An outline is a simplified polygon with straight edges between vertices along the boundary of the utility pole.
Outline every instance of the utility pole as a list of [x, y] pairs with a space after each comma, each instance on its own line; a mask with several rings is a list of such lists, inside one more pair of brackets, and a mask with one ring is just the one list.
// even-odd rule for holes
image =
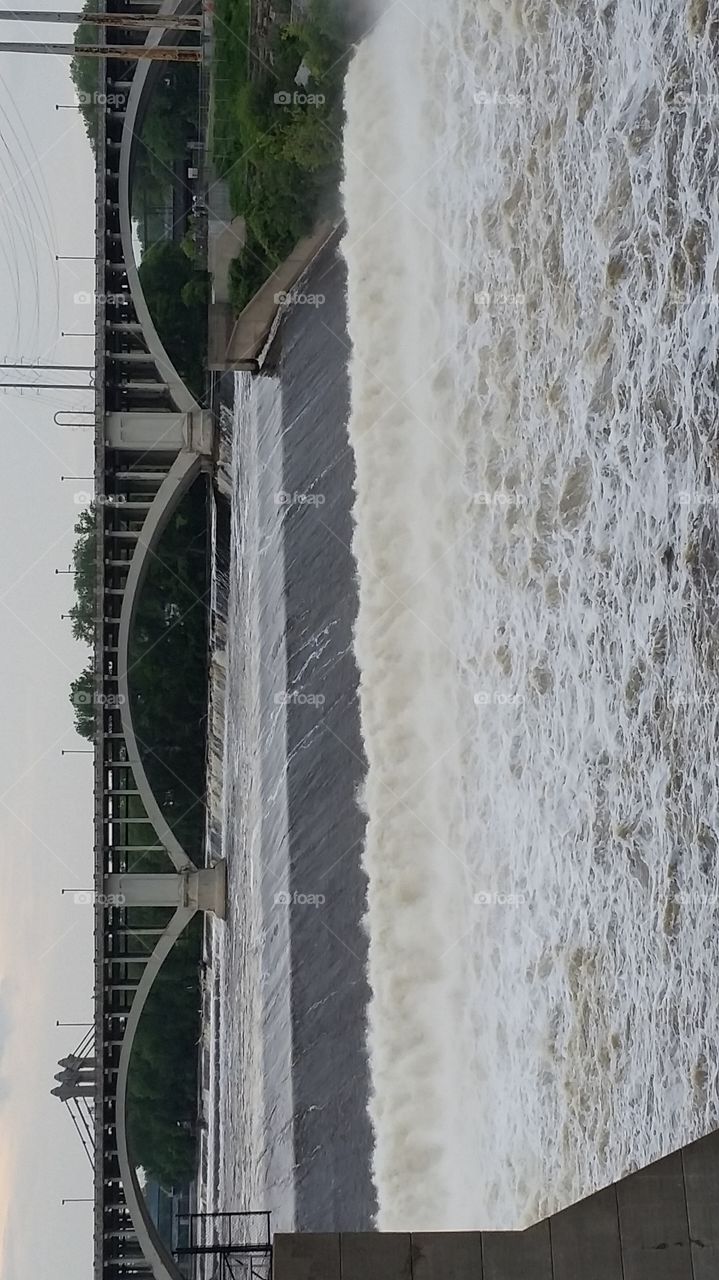
[[21, 369], [30, 371], [45, 370], [60, 370], [72, 372], [89, 371], [93, 371], [95, 365], [41, 363], [29, 364], [25, 362], [10, 362], [2, 361], [0, 364], [0, 369]]
[[118, 28], [129, 31], [136, 30], [143, 31], [158, 28], [185, 31], [202, 30], [203, 16], [197, 15], [125, 14], [119, 13], [43, 11], [31, 11], [1, 10], [0, 20], [12, 20], [28, 23], [36, 22], [44, 24], [68, 23], [76, 26], [87, 25], [105, 28]]
[[[57, 24], [70, 23], [78, 27], [98, 28], [103, 32], [120, 30], [128, 34], [164, 30], [202, 33], [204, 16], [154, 13], [114, 14], [95, 12], [80, 13], [63, 11], [17, 11], [10, 9], [0, 9], [0, 19], [24, 23]], [[44, 53], [70, 57], [110, 58], [131, 61], [147, 60], [165, 62], [198, 63], [202, 61], [202, 50], [200, 46], [134, 44], [130, 45], [72, 43], [66, 44], [19, 42], [1, 42], [0, 52], [31, 53], [35, 54]]]
[[177, 46], [115, 45], [89, 45], [0, 42], [0, 52], [40, 54], [51, 54], [60, 56], [75, 57], [109, 58], [125, 61], [141, 61], [145, 60], [199, 64], [202, 60], [202, 50], [198, 47]]
[[[0, 371], [14, 369], [30, 372], [43, 371], [86, 372], [94, 374], [94, 365], [38, 363], [32, 364], [20, 362], [0, 362]], [[36, 383], [23, 381], [21, 382], [0, 382], [0, 390], [9, 389], [46, 390], [94, 390], [92, 385], [64, 383]]]
[[87, 384], [55, 383], [2, 382], [0, 382], [0, 391], [8, 389], [31, 390], [62, 390], [85, 391], [94, 391], [94, 386]]

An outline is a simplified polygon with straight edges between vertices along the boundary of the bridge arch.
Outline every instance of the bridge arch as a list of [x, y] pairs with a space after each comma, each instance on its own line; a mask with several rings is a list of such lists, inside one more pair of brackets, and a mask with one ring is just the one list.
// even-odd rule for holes
[[129, 683], [129, 649], [133, 622], [144, 578], [160, 537], [183, 495], [206, 465], [206, 459], [186, 448], [180, 451], [155, 496], [135, 544], [123, 593], [118, 636], [117, 675], [120, 717], [127, 751], [127, 759], [132, 769], [136, 789], [158, 837], [162, 840], [176, 870], [189, 870], [195, 865], [181, 845], [164, 816], [150, 784], [141, 757], [133, 720]]
[[[117, 705], [124, 748], [123, 767], [131, 770], [134, 792], [138, 796], [157, 839], [165, 849], [175, 869], [174, 873], [113, 872], [104, 874], [101, 881], [103, 903], [123, 903], [123, 907], [140, 906], [175, 907], [174, 913], [152, 952], [142, 959], [143, 969], [123, 1030], [115, 1087], [115, 1125], [117, 1158], [126, 1203], [137, 1242], [156, 1280], [183, 1280], [182, 1274], [163, 1241], [149, 1213], [130, 1153], [128, 1134], [127, 1091], [134, 1042], [143, 1011], [155, 981], [170, 951], [197, 911], [211, 911], [222, 918], [225, 907], [225, 868], [223, 862], [199, 869], [183, 848], [163, 814], [143, 766], [133, 719], [130, 691], [130, 640], [144, 579], [163, 533], [180, 502], [196, 478], [209, 466], [208, 456], [186, 444], [180, 448], [153, 497], [136, 536], [122, 589], [117, 639], [116, 679]], [[105, 509], [119, 519], [132, 503], [117, 502]]]
[[126, 1022], [120, 1055], [117, 1077], [115, 1109], [118, 1159], [127, 1206], [130, 1212], [138, 1242], [146, 1260], [151, 1265], [157, 1280], [183, 1280], [182, 1274], [163, 1242], [150, 1216], [129, 1151], [127, 1104], [127, 1089], [132, 1051], [141, 1016], [154, 982], [173, 946], [195, 914], [195, 906], [178, 907], [156, 946], [146, 966], [134, 997], [131, 1010]]
[[[133, 304], [147, 347], [178, 409], [185, 413], [199, 412], [200, 406], [174, 366], [156, 329], [142, 287], [133, 249], [131, 214], [131, 184], [133, 153], [156, 80], [161, 70], [161, 65], [148, 60], [138, 62], [134, 72], [125, 112], [120, 146], [118, 191], [120, 232], [125, 271]], [[163, 0], [158, 14], [185, 14], [197, 8], [197, 0]], [[165, 43], [176, 43], [176, 32], [155, 28], [147, 35], [146, 45], [153, 47]]]

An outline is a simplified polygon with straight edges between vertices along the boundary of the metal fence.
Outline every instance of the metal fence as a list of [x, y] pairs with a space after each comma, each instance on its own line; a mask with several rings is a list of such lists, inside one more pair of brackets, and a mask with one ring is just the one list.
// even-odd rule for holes
[[187, 1229], [187, 1245], [174, 1251], [177, 1262], [185, 1271], [188, 1261], [197, 1280], [272, 1280], [272, 1251], [270, 1214], [266, 1212], [207, 1212], [179, 1215], [177, 1223]]

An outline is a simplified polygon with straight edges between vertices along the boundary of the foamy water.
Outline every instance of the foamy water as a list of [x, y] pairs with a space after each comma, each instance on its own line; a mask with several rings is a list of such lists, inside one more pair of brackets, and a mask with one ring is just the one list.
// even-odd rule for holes
[[[211, 956], [215, 995], [207, 1025], [206, 1105], [208, 1124], [202, 1194], [209, 1208], [272, 1211], [274, 1230], [292, 1230], [294, 1218], [294, 1172], [288, 915], [270, 908], [278, 895], [286, 892], [288, 871], [286, 769], [284, 559], [281, 514], [275, 495], [282, 487], [281, 400], [274, 381], [237, 375], [234, 420], [225, 422], [219, 486], [232, 498], [230, 569], [226, 605], [226, 627], [216, 626], [215, 641], [224, 640], [227, 649], [214, 652], [209, 783], [214, 851], [228, 860], [228, 919], [213, 926]], [[246, 1229], [259, 1230], [253, 1218]]]
[[355, 550], [361, 591], [356, 636], [366, 750], [372, 1063], [375, 1170], [382, 1229], [513, 1228], [571, 1201], [719, 1125], [719, 875], [719, 736], [717, 335], [719, 318], [719, 213], [716, 197], [719, 80], [700, 2], [620, 0], [610, 4], [405, 0], [389, 8], [349, 68], [345, 191], [353, 398], [350, 432], [357, 465]]

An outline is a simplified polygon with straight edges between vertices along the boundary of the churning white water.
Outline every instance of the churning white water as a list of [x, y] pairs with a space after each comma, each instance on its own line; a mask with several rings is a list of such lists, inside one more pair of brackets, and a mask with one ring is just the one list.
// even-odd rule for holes
[[[275, 495], [282, 490], [282, 416], [279, 390], [273, 379], [237, 375], [231, 449], [225, 437], [220, 484], [232, 497], [231, 542], [226, 627], [215, 625], [215, 644], [226, 638], [226, 651], [214, 651], [209, 783], [213, 851], [226, 857], [228, 868], [228, 921], [213, 926], [210, 951], [214, 990], [207, 1023], [206, 1110], [208, 1118], [201, 1195], [207, 1209], [272, 1209], [275, 1230], [289, 1230], [294, 1226], [294, 1157], [288, 912], [271, 911], [271, 904], [287, 890], [288, 854], [286, 763], [284, 554], [282, 540], [282, 509]], [[258, 1231], [255, 1218], [246, 1227]]]
[[345, 189], [353, 403], [350, 430], [357, 466], [355, 520], [361, 606], [356, 631], [367, 776], [372, 1100], [380, 1228], [509, 1228], [551, 1211], [719, 1125], [719, 684], [719, 430], [717, 406], [719, 31], [705, 0], [402, 0], [388, 7], [348, 74]]

